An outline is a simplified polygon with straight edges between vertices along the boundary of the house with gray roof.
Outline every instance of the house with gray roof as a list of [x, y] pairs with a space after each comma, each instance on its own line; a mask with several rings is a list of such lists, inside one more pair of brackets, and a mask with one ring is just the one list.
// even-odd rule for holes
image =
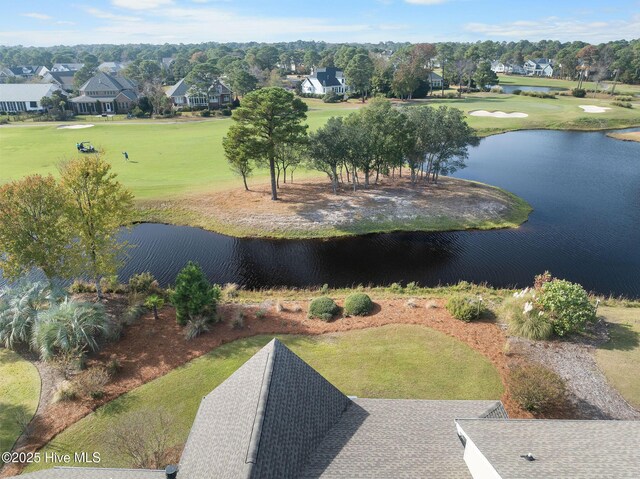
[[333, 92], [337, 94], [344, 94], [350, 91], [350, 87], [346, 84], [346, 80], [343, 73], [340, 69], [333, 67], [327, 67], [318, 69], [304, 79], [301, 85], [301, 91], [306, 94], [323, 95], [330, 92]]
[[53, 93], [61, 90], [57, 85], [46, 83], [23, 83], [21, 84], [0, 84], [0, 113], [38, 112], [40, 112], [44, 110], [40, 102], [43, 97], [51, 97]]
[[84, 65], [84, 63], [53, 63], [51, 70], [53, 72], [65, 72], [72, 71], [74, 72], [80, 70]]
[[128, 61], [129, 62], [103, 62], [96, 68], [100, 71], [111, 74], [118, 74], [132, 62]]
[[227, 85], [218, 79], [205, 92], [191, 85], [183, 78], [174, 85], [167, 89], [166, 94], [171, 100], [176, 109], [181, 109], [185, 107], [217, 109], [229, 106], [233, 101], [233, 93]]
[[493, 400], [433, 400], [365, 399], [346, 396], [275, 338], [202, 400], [179, 463], [163, 470], [141, 470], [62, 467], [26, 474], [21, 479], [215, 479], [360, 478], [470, 478], [595, 477], [637, 477], [640, 460], [635, 452], [640, 436], [640, 421], [585, 421], [509, 420], [501, 402]]
[[76, 114], [100, 114], [105, 113], [109, 114], [122, 113], [127, 113], [131, 111], [138, 99], [137, 86], [135, 82], [119, 75], [113, 75], [102, 72], [98, 72], [80, 87], [79, 91], [80, 95], [71, 99], [74, 110]]
[[49, 71], [43, 75], [43, 82], [48, 83], [52, 83], [58, 85], [62, 89], [68, 92], [72, 92], [74, 88], [74, 78], [75, 72], [71, 71]]

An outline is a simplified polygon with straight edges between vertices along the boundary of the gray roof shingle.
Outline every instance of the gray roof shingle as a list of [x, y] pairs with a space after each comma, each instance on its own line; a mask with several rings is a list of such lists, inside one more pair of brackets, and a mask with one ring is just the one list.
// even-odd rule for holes
[[[640, 444], [640, 421], [586, 420], [496, 420], [458, 419], [457, 423], [464, 433], [475, 445], [503, 479], [547, 478], [562, 479], [601, 478], [619, 479], [640, 477], [640, 456], [637, 449]], [[520, 456], [532, 453], [536, 460], [528, 461]]]
[[290, 478], [299, 477], [307, 460], [350, 403], [349, 399], [275, 338], [241, 367], [234, 374], [203, 399], [180, 462], [179, 476], [191, 479], [218, 478]]
[[455, 430], [454, 419], [461, 416], [478, 417], [503, 409], [500, 401], [355, 399], [353, 404], [343, 415], [340, 421], [326, 436], [309, 460], [301, 477], [306, 478], [408, 478], [427, 477], [436, 479], [443, 478], [460, 478], [471, 477], [463, 458], [463, 448]]

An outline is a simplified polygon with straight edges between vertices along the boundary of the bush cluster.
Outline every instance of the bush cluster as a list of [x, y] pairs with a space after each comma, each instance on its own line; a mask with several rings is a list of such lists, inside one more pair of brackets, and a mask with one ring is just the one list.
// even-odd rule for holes
[[486, 309], [481, 298], [470, 296], [454, 296], [447, 301], [446, 308], [456, 319], [466, 322], [470, 322], [478, 319], [485, 313]]
[[363, 293], [355, 293], [350, 295], [345, 299], [344, 308], [344, 313], [349, 316], [365, 316], [369, 314], [373, 309], [373, 302], [367, 294]]
[[524, 297], [516, 297], [506, 301], [503, 306], [508, 322], [509, 333], [513, 335], [527, 338], [533, 340], [545, 340], [550, 338], [553, 334], [553, 326], [547, 314], [540, 310], [533, 307], [533, 303]]
[[131, 276], [128, 283], [128, 288], [130, 292], [135, 293], [139, 293], [146, 294], [159, 291], [159, 287], [158, 283], [152, 273], [148, 272], [143, 272]]
[[335, 92], [333, 91], [329, 91], [331, 92], [328, 92], [323, 96], [322, 101], [325, 103], [336, 103], [341, 102], [342, 98], [342, 97]]
[[330, 321], [339, 312], [339, 308], [335, 302], [331, 298], [324, 296], [311, 300], [308, 316], [311, 319], [319, 319], [325, 321]]
[[586, 95], [586, 90], [584, 89], [580, 89], [576, 88], [572, 90], [572, 95], [577, 98], [584, 98]]
[[512, 396], [517, 403], [525, 410], [536, 413], [543, 413], [561, 404], [565, 397], [566, 391], [564, 382], [560, 376], [553, 371], [540, 365], [533, 364], [519, 366], [511, 371], [509, 378], [509, 388]]
[[615, 106], [631, 109], [633, 107], [632, 103], [628, 102], [620, 101], [613, 101], [611, 104]]
[[524, 90], [519, 93], [519, 95], [545, 99], [555, 99], [557, 95], [556, 94], [555, 92], [530, 91]]
[[567, 334], [583, 331], [587, 323], [595, 320], [596, 316], [596, 312], [594, 306], [590, 303], [588, 295], [582, 286], [565, 280], [557, 279], [551, 281], [543, 284], [540, 290], [540, 294], [536, 298], [536, 302], [545, 313], [548, 314], [553, 326], [554, 333], [561, 337]]

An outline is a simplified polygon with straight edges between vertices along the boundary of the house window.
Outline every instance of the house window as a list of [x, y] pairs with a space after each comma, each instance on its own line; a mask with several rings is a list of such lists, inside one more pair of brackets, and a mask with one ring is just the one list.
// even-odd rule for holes
[[26, 102], [17, 102], [18, 111], [26, 111]]
[[38, 106], [36, 101], [31, 101], [30, 104], [30, 108], [37, 108]]
[[6, 102], [0, 102], [0, 111], [7, 111], [7, 106]]

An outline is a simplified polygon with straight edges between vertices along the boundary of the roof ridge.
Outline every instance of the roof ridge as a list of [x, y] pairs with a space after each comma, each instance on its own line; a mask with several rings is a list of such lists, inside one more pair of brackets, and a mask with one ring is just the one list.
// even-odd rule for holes
[[[249, 442], [247, 449], [247, 453], [245, 461], [248, 464], [256, 464], [258, 456], [263, 424], [268, 403], [270, 389], [276, 354], [276, 345], [280, 342], [275, 338], [271, 341], [272, 345], [272, 351], [268, 353], [263, 374], [263, 378], [261, 386], [259, 399], [256, 406], [256, 412]], [[248, 476], [252, 476], [250, 470]], [[251, 471], [252, 466], [248, 467]]]

